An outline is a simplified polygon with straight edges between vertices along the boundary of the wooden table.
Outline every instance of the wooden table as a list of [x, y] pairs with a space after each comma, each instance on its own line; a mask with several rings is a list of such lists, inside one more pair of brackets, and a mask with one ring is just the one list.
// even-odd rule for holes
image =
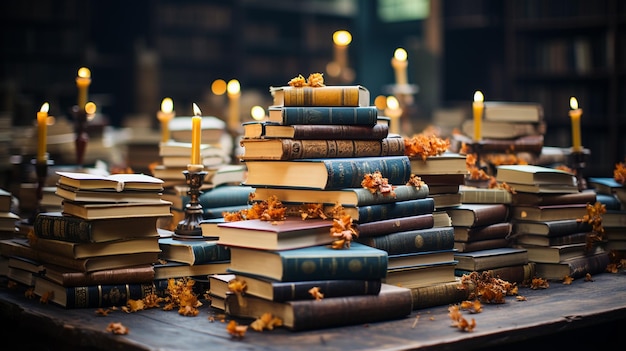
[[[197, 317], [182, 317], [177, 312], [152, 309], [128, 314], [118, 310], [106, 317], [96, 316], [95, 309], [79, 309], [69, 310], [27, 299], [21, 291], [7, 289], [5, 281], [0, 289], [0, 317], [4, 322], [2, 336], [21, 340], [25, 349], [41, 349], [42, 344], [49, 350], [113, 350], [308, 350], [474, 350], [519, 350], [556, 343], [562, 347], [594, 347], [619, 342], [626, 323], [626, 272], [597, 274], [592, 282], [576, 281], [569, 285], [553, 282], [545, 290], [520, 289], [520, 295], [526, 297], [527, 301], [518, 301], [513, 297], [507, 297], [505, 304], [485, 305], [482, 313], [470, 315], [464, 311], [465, 319], [476, 318], [476, 329], [472, 332], [463, 332], [451, 326], [451, 320], [448, 316], [448, 306], [441, 306], [415, 311], [407, 318], [387, 322], [302, 332], [294, 332], [281, 328], [270, 331], [256, 332], [250, 329], [241, 340], [232, 338], [225, 330], [226, 323], [218, 320], [220, 312], [205, 305]], [[120, 322], [130, 329], [128, 335], [113, 335], [105, 330], [110, 322]], [[210, 321], [209, 316], [217, 316], [216, 321]]]

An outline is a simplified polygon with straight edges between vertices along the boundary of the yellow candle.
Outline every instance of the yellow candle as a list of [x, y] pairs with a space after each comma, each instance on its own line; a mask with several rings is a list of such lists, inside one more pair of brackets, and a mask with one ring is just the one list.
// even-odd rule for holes
[[162, 100], [161, 106], [161, 110], [157, 112], [157, 117], [160, 122], [162, 135], [161, 141], [165, 143], [169, 141], [170, 137], [169, 124], [171, 120], [175, 115], [175, 113], [173, 110], [173, 102], [171, 98], [167, 97]]
[[45, 102], [41, 107], [40, 111], [37, 113], [38, 131], [38, 138], [37, 161], [40, 162], [46, 162], [47, 157], [46, 156], [47, 130], [47, 120], [48, 116], [49, 106], [48, 102]]
[[89, 69], [85, 67], [81, 67], [78, 71], [78, 75], [76, 78], [76, 83], [78, 90], [78, 107], [82, 110], [87, 102], [87, 96], [88, 88], [91, 82], [91, 73]]
[[481, 91], [476, 91], [474, 95], [473, 110], [474, 137], [474, 141], [480, 141], [482, 137], [482, 117], [484, 109], [484, 97]]
[[399, 85], [404, 85], [408, 84], [407, 71], [408, 62], [407, 58], [408, 56], [406, 51], [402, 48], [397, 48], [394, 53], [393, 57], [391, 60], [391, 64], [394, 70], [395, 74], [396, 84]]
[[569, 111], [569, 115], [571, 119], [572, 137], [572, 151], [582, 151], [581, 135], [580, 122], [581, 116], [583, 112], [582, 109], [578, 108], [578, 103], [576, 97], [570, 97], [570, 106], [571, 110]]
[[193, 102], [193, 107], [194, 115], [192, 118], [192, 142], [191, 165], [201, 165], [202, 163], [200, 155], [201, 135], [201, 123], [202, 121], [201, 112], [197, 105]]
[[229, 100], [229, 114], [228, 125], [230, 130], [234, 132], [238, 130], [240, 126], [240, 110], [239, 102], [241, 93], [240, 92], [240, 82], [234, 79], [228, 82], [227, 87], [227, 92]]

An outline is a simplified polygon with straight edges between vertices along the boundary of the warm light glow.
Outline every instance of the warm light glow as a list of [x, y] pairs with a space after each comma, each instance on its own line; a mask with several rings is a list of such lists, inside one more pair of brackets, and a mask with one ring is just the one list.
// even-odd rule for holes
[[78, 90], [78, 95], [77, 102], [79, 108], [83, 108], [87, 102], [88, 96], [88, 88], [91, 83], [91, 73], [89, 69], [85, 67], [81, 67], [78, 71], [76, 79], [76, 83]]
[[50, 103], [46, 102], [43, 104], [42, 105], [40, 109], [40, 112], [43, 112], [48, 113], [49, 111], [49, 104]]
[[192, 118], [192, 141], [191, 160], [190, 165], [201, 165], [200, 149], [201, 139], [201, 121], [202, 123], [201, 111], [197, 105], [193, 102], [193, 109], [194, 115]]
[[394, 110], [399, 108], [399, 102], [395, 96], [388, 96], [386, 99], [386, 106], [390, 109]]
[[47, 123], [49, 107], [49, 103], [45, 102], [41, 107], [39, 112], [37, 114], [38, 138], [37, 159], [38, 162], [45, 162], [47, 158], [46, 154], [47, 134]]
[[192, 109], [193, 107], [193, 112], [194, 116], [201, 116], [202, 112], [201, 111], [197, 105], [196, 103], [193, 103]]
[[225, 80], [221, 79], [217, 79], [212, 83], [211, 87], [211, 91], [216, 95], [222, 95], [226, 92], [227, 86], [227, 84]]
[[386, 108], [387, 104], [387, 99], [384, 95], [380, 95], [376, 97], [374, 101], [374, 105], [376, 106], [378, 110], [383, 110]]
[[94, 102], [89, 102], [85, 104], [85, 111], [88, 115], [92, 115], [96, 113], [97, 106], [96, 105]]
[[397, 48], [394, 52], [394, 58], [400, 61], [406, 61], [408, 57], [408, 55], [405, 49], [401, 48]]
[[341, 46], [346, 46], [350, 44], [352, 40], [352, 36], [348, 31], [344, 30], [338, 30], [333, 33], [333, 41], [336, 45]]
[[78, 71], [78, 77], [83, 78], [89, 78], [91, 77], [91, 73], [89, 69], [85, 67], [81, 67]]
[[400, 134], [400, 129], [401, 123], [400, 118], [404, 111], [400, 108], [400, 104], [397, 98], [393, 95], [387, 97], [385, 103], [386, 101], [386, 107], [384, 110], [384, 115], [390, 118], [389, 132], [393, 134]]
[[577, 100], [575, 97], [570, 97], [570, 106], [571, 110], [569, 111], [569, 115], [571, 119], [572, 137], [572, 150], [578, 152], [582, 151], [581, 129], [580, 122], [583, 111], [579, 108]]
[[264, 119], [265, 117], [265, 110], [263, 107], [256, 105], [258, 106], [253, 106], [251, 109], [251, 117], [255, 120], [259, 121]]
[[576, 98], [575, 97], [571, 97], [570, 100], [570, 108], [573, 110], [578, 109], [578, 103]]
[[474, 132], [473, 141], [480, 141], [482, 138], [482, 120], [484, 109], [484, 97], [482, 91], [476, 91], [474, 94], [474, 101], [472, 106], [473, 110], [473, 116]]
[[227, 85], [227, 91], [229, 95], [238, 94], [240, 91], [240, 84], [238, 80], [234, 79], [233, 79], [229, 81]]
[[173, 101], [171, 98], [167, 97], [163, 99], [161, 105], [161, 111], [165, 113], [171, 113], [173, 110]]
[[474, 94], [474, 101], [477, 102], [483, 102], [484, 100], [484, 96], [482, 92], [480, 91], [476, 91]]

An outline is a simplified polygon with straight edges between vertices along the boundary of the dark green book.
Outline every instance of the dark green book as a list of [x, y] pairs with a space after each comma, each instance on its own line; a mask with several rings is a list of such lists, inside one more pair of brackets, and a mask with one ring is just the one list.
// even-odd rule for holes
[[374, 248], [354, 241], [348, 249], [333, 249], [328, 245], [319, 245], [296, 249], [277, 251], [238, 247], [234, 246], [230, 247], [231, 253], [231, 264], [229, 271], [235, 274], [249, 274], [268, 278], [279, 281], [305, 281], [335, 279], [381, 279], [386, 276], [388, 261], [388, 255], [386, 251]]
[[230, 260], [230, 250], [226, 247], [217, 243], [217, 240], [181, 240], [170, 237], [159, 239], [159, 245], [162, 251], [159, 257], [167, 261], [172, 261], [185, 263], [191, 265], [219, 261]]
[[378, 111], [377, 106], [344, 107], [309, 106], [305, 107], [297, 106], [291, 106], [273, 107], [269, 109], [269, 121], [276, 122], [285, 125], [296, 125], [300, 124], [317, 125], [327, 124], [346, 125], [364, 125], [373, 126], [377, 123], [378, 115]]
[[[366, 223], [389, 219], [393, 219], [397, 218], [427, 214], [432, 214], [435, 208], [435, 203], [432, 197], [427, 198], [401, 201], [383, 204], [377, 204], [365, 206], [349, 207], [344, 207], [345, 212], [350, 215], [355, 223]], [[333, 205], [325, 205], [325, 210], [329, 211], [332, 209]]]
[[[252, 187], [237, 185], [222, 185], [211, 189], [203, 190], [198, 199], [199, 202], [205, 212], [209, 209], [231, 206], [245, 206], [248, 202], [250, 193], [255, 191]], [[186, 205], [189, 203], [190, 199], [188, 195], [182, 195], [182, 206], [181, 210], [184, 210]]]
[[366, 245], [379, 249], [384, 250], [390, 255], [418, 252], [445, 250], [453, 249], [454, 245], [454, 227], [436, 227], [431, 228], [421, 229], [392, 233], [380, 236], [360, 238], [362, 237], [357, 238], [357, 241]]

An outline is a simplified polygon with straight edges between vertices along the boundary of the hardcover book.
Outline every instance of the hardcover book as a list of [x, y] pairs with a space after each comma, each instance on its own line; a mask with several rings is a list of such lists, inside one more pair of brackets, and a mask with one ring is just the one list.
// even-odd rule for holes
[[343, 107], [370, 106], [370, 92], [364, 86], [358, 85], [346, 85], [342, 86], [303, 87], [282, 86], [270, 88], [270, 92], [273, 98], [273, 106], [292, 106], [299, 107], [303, 106], [310, 107], [314, 106], [321, 107]]
[[[431, 213], [435, 210], [435, 203], [433, 198], [426, 197], [428, 198], [401, 201], [397, 202], [353, 207], [344, 207], [345, 213], [350, 215], [354, 222], [359, 223], [365, 223], [408, 216], [419, 215]], [[326, 205], [324, 208], [326, 212], [330, 212], [335, 205]]]
[[278, 123], [266, 121], [243, 122], [244, 133], [243, 138], [286, 138], [306, 140], [324, 139], [339, 140], [380, 140], [388, 136], [389, 132], [389, 126], [385, 123], [377, 123], [373, 126], [367, 125], [331, 124], [305, 124], [285, 125]]
[[618, 182], [612, 177], [589, 177], [587, 180], [588, 185], [590, 185], [597, 193], [601, 194], [614, 195], [617, 189], [624, 188], [624, 185]]
[[412, 294], [413, 306], [413, 310], [417, 310], [434, 307], [456, 304], [466, 300], [470, 297], [471, 290], [463, 286], [458, 278], [453, 281], [415, 287], [410, 288]]
[[514, 220], [512, 223], [513, 227], [513, 231], [516, 235], [523, 234], [529, 234], [540, 235], [550, 237], [561, 236], [574, 233], [584, 232], [588, 232], [592, 230], [592, 225], [587, 222], [580, 221], [576, 219], [562, 219], [560, 220], [532, 221], [530, 220]]
[[360, 125], [372, 127], [377, 124], [378, 118], [378, 110], [376, 106], [341, 107], [331, 106], [270, 106], [268, 113], [268, 121], [278, 123], [284, 125]]
[[454, 226], [454, 240], [458, 242], [469, 242], [492, 239], [506, 238], [512, 233], [513, 225], [509, 222], [497, 222], [499, 223], [490, 224], [483, 226], [474, 227]]
[[426, 160], [419, 158], [411, 158], [410, 161], [412, 173], [413, 173], [421, 177], [422, 175], [439, 174], [467, 174], [468, 171], [466, 163], [466, 156], [456, 153], [446, 152], [441, 155], [428, 157]]
[[[538, 122], [514, 122], [492, 121], [483, 120], [481, 124], [482, 134], [482, 138], [497, 139], [511, 139], [529, 135], [540, 135], [545, 133], [547, 126], [544, 121]], [[461, 131], [466, 135], [473, 135], [474, 125], [473, 119], [467, 119], [462, 122], [461, 127]]]
[[[238, 185], [223, 184], [212, 188], [201, 191], [198, 200], [203, 209], [216, 208], [230, 206], [237, 206], [246, 205], [250, 198], [250, 194], [255, 192], [254, 188], [246, 186]], [[172, 209], [183, 210], [189, 202], [190, 198], [186, 191], [182, 194], [176, 191], [172, 191], [171, 193], [164, 193], [163, 198], [164, 200], [172, 202]]]
[[158, 245], [161, 249], [160, 258], [169, 261], [173, 261], [180, 262], [192, 265], [217, 261], [225, 261], [230, 259], [230, 251], [227, 247], [218, 244], [218, 240], [181, 240], [170, 237], [158, 239]]
[[165, 262], [159, 261], [154, 266], [155, 276], [154, 280], [189, 277], [206, 279], [208, 275], [215, 274], [226, 274], [230, 265], [230, 260], [225, 261], [213, 261], [205, 263], [200, 263], [192, 265], [181, 262], [169, 261]]
[[451, 219], [453, 226], [472, 227], [478, 227], [503, 222], [507, 222], [509, 218], [509, 207], [505, 204], [463, 204], [459, 206], [447, 209], [446, 210]]
[[[219, 118], [212, 116], [202, 116], [200, 129], [201, 139], [202, 143], [209, 144], [219, 144], [226, 133], [226, 123]], [[188, 143], [192, 143], [192, 116], [177, 116], [169, 121], [169, 127], [171, 139], [178, 142]]]
[[[496, 138], [482, 138], [479, 144], [480, 146], [480, 152], [487, 154], [513, 154], [528, 153], [537, 156], [541, 155], [544, 149], [544, 134], [531, 134], [529, 135], [522, 135], [511, 138], [504, 138], [500, 139]], [[472, 139], [466, 135], [454, 134], [452, 140], [465, 146], [465, 152], [470, 153], [475, 153], [479, 150], [474, 150], [474, 144]]]
[[242, 161], [255, 160], [288, 160], [310, 158], [336, 158], [359, 157], [400, 156], [404, 155], [404, 140], [400, 137], [387, 137], [380, 140], [341, 140], [321, 139], [315, 140], [283, 139], [242, 139], [239, 144], [244, 148], [243, 153], [239, 156]]
[[172, 203], [161, 199], [159, 203], [147, 202], [119, 203], [94, 203], [76, 202], [65, 200], [63, 202], [63, 214], [71, 215], [88, 220], [119, 218], [160, 217], [168, 217], [172, 215], [170, 211]]
[[524, 206], [520, 205], [511, 207], [510, 211], [512, 220], [550, 221], [554, 220], [575, 219], [582, 219], [587, 213], [586, 204], [571, 204], [567, 205], [559, 205], [537, 206]]
[[35, 259], [41, 261], [44, 265], [48, 264], [52, 264], [82, 272], [91, 272], [109, 269], [113, 269], [141, 265], [153, 264], [157, 262], [159, 253], [155, 252], [139, 252], [126, 254], [103, 256], [95, 256], [82, 258], [78, 259], [74, 258], [68, 258], [44, 251], [34, 250], [36, 254]]
[[462, 204], [461, 198], [461, 194], [457, 192], [453, 193], [447, 193], [431, 194], [430, 197], [434, 200], [434, 204], [436, 209], [444, 209], [458, 206]]
[[244, 296], [245, 303], [240, 304], [237, 296], [231, 294], [226, 297], [225, 304], [225, 311], [227, 315], [240, 318], [251, 318], [255, 319], [268, 312], [281, 319], [286, 328], [293, 331], [310, 330], [351, 325], [363, 324], [404, 318], [412, 312], [412, 300], [411, 289], [387, 284], [382, 284], [379, 294], [324, 298], [320, 300], [295, 300], [284, 302], [277, 302], [252, 296]]
[[510, 243], [508, 239], [504, 238], [497, 238], [493, 239], [486, 239], [477, 241], [467, 242], [454, 242], [454, 249], [458, 252], [467, 252], [483, 250], [499, 248], [504, 247], [508, 247]]
[[[166, 142], [161, 142], [159, 145], [159, 156], [186, 156], [190, 161], [190, 157], [192, 148], [192, 143], [188, 142], [181, 142], [174, 140], [170, 140]], [[207, 156], [225, 156], [225, 157], [229, 155], [225, 148], [218, 144], [203, 143], [199, 145], [200, 153], [201, 158]]]
[[356, 240], [361, 243], [385, 251], [390, 255], [442, 250], [449, 250], [453, 248], [454, 244], [454, 229], [451, 227], [437, 227], [435, 228], [430, 228], [399, 232], [370, 237], [358, 237]]
[[320, 245], [288, 250], [262, 250], [235, 246], [231, 247], [231, 265], [229, 269], [230, 273], [255, 275], [281, 281], [304, 281], [334, 279], [379, 279], [385, 277], [387, 270], [388, 256], [387, 252], [354, 241], [348, 249], [333, 249], [328, 245]]
[[[525, 245], [544, 246], [555, 246], [573, 244], [582, 243], [586, 243], [590, 232], [577, 232], [579, 233], [574, 233], [556, 236], [550, 236], [534, 234], [517, 234], [512, 238], [515, 244], [525, 246]], [[610, 237], [606, 240], [611, 241]]]
[[356, 223], [355, 226], [359, 233], [359, 238], [373, 237], [397, 232], [415, 230], [419, 229], [430, 228], [434, 226], [434, 217], [432, 213], [408, 216], [363, 223]]
[[449, 249], [445, 250], [419, 251], [397, 254], [388, 254], [388, 271], [399, 268], [441, 263], [454, 261], [454, 257], [455, 249]]
[[563, 193], [539, 193], [517, 192], [512, 195], [512, 205], [531, 205], [535, 206], [548, 205], [560, 205], [577, 203], [580, 204], [595, 203], [597, 197], [594, 191], [573, 191], [575, 192]]
[[356, 188], [361, 187], [361, 183], [365, 175], [378, 171], [387, 179], [389, 184], [396, 185], [406, 184], [409, 180], [411, 175], [411, 166], [407, 156], [389, 156], [383, 157], [334, 158], [330, 159], [319, 158], [311, 159], [299, 159], [287, 161], [245, 161], [248, 171], [248, 176], [244, 184], [255, 187], [290, 187], [333, 190], [345, 188]]
[[100, 256], [127, 254], [142, 252], [149, 252], [160, 253], [158, 237], [152, 237], [144, 238], [141, 237], [137, 238], [129, 238], [120, 240], [94, 243], [76, 243], [62, 240], [39, 238], [31, 243], [32, 247], [37, 250], [69, 258], [79, 259]]
[[461, 195], [461, 203], [479, 203], [477, 204], [485, 203], [490, 204], [494, 203], [505, 204], [511, 204], [514, 195], [510, 192], [502, 188], [481, 188], [464, 185], [460, 185], [459, 192]]
[[155, 278], [155, 272], [153, 264], [133, 266], [89, 272], [82, 272], [47, 263], [45, 266], [45, 278], [66, 287], [85, 286], [93, 285], [112, 284], [141, 283], [145, 283], [152, 282]]
[[535, 193], [554, 194], [577, 193], [580, 191], [576, 185], [564, 184], [522, 184], [510, 182], [505, 183], [514, 191], [518, 193], [521, 192]]
[[455, 258], [458, 262], [456, 268], [462, 270], [475, 271], [479, 271], [520, 264], [525, 264], [529, 262], [527, 251], [524, 249], [508, 247], [502, 247], [504, 248], [499, 248], [469, 252], [460, 252], [455, 254]]
[[591, 255], [586, 255], [573, 258], [556, 263], [536, 263], [536, 276], [549, 280], [562, 280], [568, 276], [575, 279], [583, 278], [588, 273], [592, 275], [601, 273], [606, 271], [607, 267], [610, 262], [610, 257], [608, 252], [601, 252]]
[[118, 192], [111, 189], [101, 190], [102, 189], [90, 190], [84, 190], [59, 184], [55, 189], [55, 194], [63, 199], [78, 202], [111, 202], [115, 203], [124, 202], [140, 202], [145, 203], [147, 202], [160, 203], [162, 195], [160, 192], [149, 191], [129, 190]]
[[163, 190], [163, 180], [144, 174], [113, 174], [106, 176], [88, 173], [57, 171], [58, 179], [58, 184], [70, 186], [79, 189], [109, 189], [117, 191], [130, 190], [151, 190], [159, 192]]
[[299, 217], [288, 216], [284, 221], [265, 221], [258, 219], [228, 222], [221, 223], [217, 225], [218, 244], [228, 246], [238, 246], [257, 249], [272, 250], [282, 250], [306, 247], [315, 245], [328, 244], [334, 240], [330, 234], [330, 230], [332, 226], [332, 220], [314, 219], [310, 219], [304, 220]]
[[494, 101], [485, 101], [484, 119], [492, 121], [519, 122], [538, 122], [543, 120], [543, 109], [542, 105], [538, 103], [528, 102], [495, 101]]
[[388, 269], [384, 282], [387, 284], [409, 288], [424, 286], [440, 283], [455, 281], [455, 275], [454, 271], [457, 263], [457, 261], [453, 260], [452, 261], [401, 267]]
[[561, 261], [579, 256], [583, 256], [592, 252], [603, 251], [602, 246], [596, 246], [589, 251], [587, 249], [586, 243], [578, 243], [576, 244], [570, 244], [555, 246], [536, 246], [530, 245], [516, 246], [518, 247], [526, 249], [528, 253], [528, 259], [533, 262], [550, 263], [557, 263]]
[[575, 177], [572, 173], [555, 168], [533, 165], [501, 165], [497, 167], [496, 181], [501, 182], [530, 185], [547, 184], [577, 186], [577, 181]]

